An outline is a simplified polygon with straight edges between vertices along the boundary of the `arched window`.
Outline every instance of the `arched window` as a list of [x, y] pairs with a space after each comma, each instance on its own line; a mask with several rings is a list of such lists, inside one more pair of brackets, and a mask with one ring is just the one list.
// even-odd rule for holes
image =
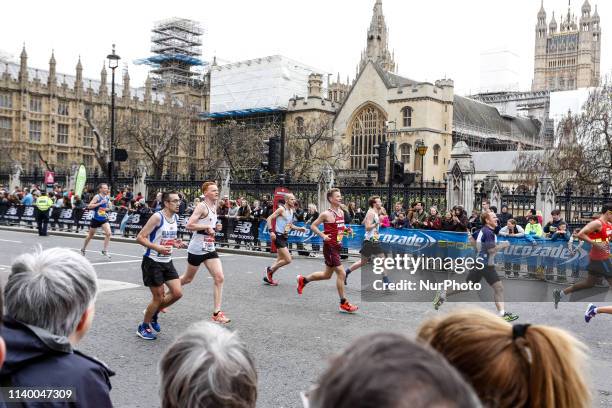
[[297, 134], [300, 135], [304, 134], [305, 130], [304, 125], [304, 119], [301, 117], [297, 117], [295, 121], [295, 125]]
[[403, 108], [402, 109], [402, 119], [403, 127], [411, 127], [412, 125], [412, 116], [413, 110], [411, 107], [407, 106]]
[[433, 159], [434, 165], [438, 165], [439, 161], [439, 153], [441, 148], [440, 147], [438, 144], [435, 144], [433, 148]]
[[407, 143], [405, 143], [400, 146], [400, 157], [401, 161], [405, 164], [409, 164], [410, 163], [410, 159], [412, 146]]
[[374, 145], [379, 144], [384, 141], [384, 128], [386, 119], [384, 113], [376, 107], [371, 105], [367, 105], [361, 109], [354, 118], [349, 126], [351, 134], [351, 168], [356, 169], [366, 169], [368, 164], [375, 164], [377, 155]]

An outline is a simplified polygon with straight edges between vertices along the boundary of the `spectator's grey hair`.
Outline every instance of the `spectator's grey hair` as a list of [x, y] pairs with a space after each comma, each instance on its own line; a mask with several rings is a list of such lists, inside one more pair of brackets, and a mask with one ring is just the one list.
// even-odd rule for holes
[[65, 248], [54, 248], [43, 250], [39, 247], [32, 253], [25, 253], [16, 258], [12, 265], [10, 275], [4, 291], [7, 315], [23, 323], [39, 327], [59, 336], [69, 336], [75, 331], [83, 314], [95, 300], [97, 289], [96, 274], [93, 267], [87, 259], [73, 251]]
[[162, 408], [227, 407], [225, 408], [255, 408], [257, 395], [257, 376], [252, 359], [245, 346], [234, 333], [213, 323], [200, 322], [193, 325], [175, 340], [162, 356], [160, 363]]

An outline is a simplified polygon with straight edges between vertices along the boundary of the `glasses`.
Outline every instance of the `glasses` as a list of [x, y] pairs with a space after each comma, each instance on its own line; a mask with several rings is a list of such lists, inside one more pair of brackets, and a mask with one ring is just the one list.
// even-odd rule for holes
[[173, 200], [168, 200], [168, 202], [173, 203], [180, 203], [180, 199], [177, 199]]

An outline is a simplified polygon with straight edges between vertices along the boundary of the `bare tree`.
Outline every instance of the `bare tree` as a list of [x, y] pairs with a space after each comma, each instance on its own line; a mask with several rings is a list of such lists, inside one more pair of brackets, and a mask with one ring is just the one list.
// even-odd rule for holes
[[189, 145], [192, 140], [191, 135], [191, 120], [193, 115], [190, 110], [176, 103], [167, 104], [160, 113], [150, 111], [144, 112], [133, 112], [130, 118], [125, 121], [125, 128], [126, 134], [142, 151], [150, 161], [154, 177], [160, 179], [163, 175], [167, 165], [179, 154], [179, 149], [189, 151]]
[[306, 122], [302, 121], [296, 126], [289, 129], [287, 133], [287, 142], [286, 155], [288, 164], [287, 168], [293, 175], [297, 179], [305, 179], [310, 177], [318, 170], [322, 168], [327, 164], [333, 169], [337, 168], [341, 162], [349, 159], [350, 155], [350, 146], [336, 141], [334, 144], [334, 139], [332, 135], [332, 119], [328, 117], [323, 117]]
[[93, 113], [89, 110], [85, 112], [85, 117], [95, 137], [95, 143], [90, 148], [97, 162], [99, 167], [103, 172], [105, 177], [109, 177], [108, 163], [110, 160], [110, 146], [108, 134], [110, 133], [110, 119], [104, 118], [106, 117], [93, 119]]
[[527, 152], [520, 154], [516, 164], [517, 172], [529, 174], [534, 178], [543, 173], [547, 173], [552, 177], [556, 187], [560, 191], [568, 181], [577, 186], [594, 186], [608, 184], [612, 178], [612, 83], [607, 79], [603, 86], [592, 90], [580, 113], [573, 114], [570, 112], [558, 125], [554, 147], [545, 150], [538, 154]]

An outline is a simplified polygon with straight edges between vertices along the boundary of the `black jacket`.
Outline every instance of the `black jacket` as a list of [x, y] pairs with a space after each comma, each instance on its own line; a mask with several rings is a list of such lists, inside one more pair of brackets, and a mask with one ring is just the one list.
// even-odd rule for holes
[[[110, 396], [111, 384], [109, 378], [115, 374], [103, 363], [78, 351], [74, 350], [66, 337], [54, 335], [41, 328], [24, 324], [5, 315], [2, 332], [2, 336], [6, 344], [7, 353], [5, 361], [0, 371], [0, 385], [5, 386], [19, 387], [74, 388], [76, 405], [65, 402], [44, 403], [45, 407], [67, 407], [71, 406], [99, 408], [112, 407]], [[22, 407], [42, 406], [34, 403], [24, 403]]]

